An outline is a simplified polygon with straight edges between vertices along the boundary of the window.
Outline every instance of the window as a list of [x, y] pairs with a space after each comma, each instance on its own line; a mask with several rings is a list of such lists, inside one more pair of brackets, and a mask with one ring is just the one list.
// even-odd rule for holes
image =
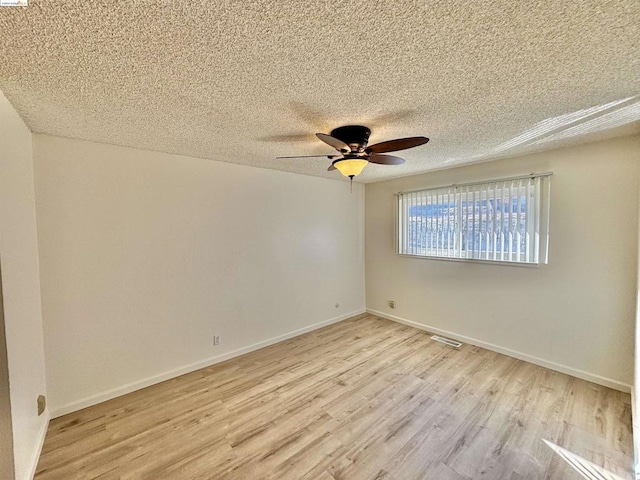
[[397, 193], [397, 252], [402, 255], [458, 259], [465, 259], [532, 264], [547, 263], [549, 201], [551, 173], [535, 175], [407, 192]]

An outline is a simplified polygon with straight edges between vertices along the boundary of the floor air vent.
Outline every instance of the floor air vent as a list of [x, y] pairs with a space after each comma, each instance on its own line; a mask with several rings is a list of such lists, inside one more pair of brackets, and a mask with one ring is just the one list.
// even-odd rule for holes
[[430, 338], [436, 341], [440, 342], [453, 347], [458, 348], [462, 346], [462, 343], [443, 337], [436, 335], [434, 335]]

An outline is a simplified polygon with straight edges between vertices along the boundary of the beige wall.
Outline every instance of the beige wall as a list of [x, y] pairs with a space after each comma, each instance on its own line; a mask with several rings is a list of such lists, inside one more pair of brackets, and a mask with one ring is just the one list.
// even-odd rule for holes
[[11, 414], [11, 405], [9, 383], [9, 376], [4, 319], [1, 283], [0, 285], [0, 472], [5, 480], [14, 480], [15, 476], [14, 465], [13, 442], [13, 434]]
[[[640, 135], [442, 171], [366, 185], [366, 286], [367, 309], [447, 333], [452, 336], [627, 391], [633, 380], [633, 360], [638, 224], [638, 183], [640, 152]], [[549, 264], [534, 268], [401, 257], [394, 254], [394, 193], [398, 191], [552, 170], [550, 241]], [[397, 302], [396, 310], [389, 309], [386, 302], [391, 299]]]
[[[632, 407], [634, 454], [635, 461], [634, 468], [635, 480], [640, 480], [640, 390], [639, 392], [640, 384], [640, 230], [639, 233], [639, 242], [637, 246], [638, 263], [637, 278], [636, 303], [635, 332], [635, 349], [634, 353], [635, 357], [634, 366], [634, 380], [632, 394]], [[638, 192], [640, 192], [640, 175], [639, 177]], [[638, 198], [640, 201], [640, 194]]]
[[41, 308], [32, 158], [32, 135], [5, 97], [0, 92], [0, 261], [2, 265], [2, 281], [5, 327], [9, 373], [16, 478], [21, 479], [29, 478], [36, 462], [47, 424], [47, 415], [37, 416], [36, 400], [39, 394], [44, 394], [46, 387], [45, 379]]
[[[187, 157], [34, 134], [34, 153], [46, 354], [50, 408], [54, 416], [253, 348], [324, 323], [364, 312], [364, 187], [355, 184], [351, 195], [348, 183]], [[212, 335], [221, 335], [221, 345], [212, 346]]]

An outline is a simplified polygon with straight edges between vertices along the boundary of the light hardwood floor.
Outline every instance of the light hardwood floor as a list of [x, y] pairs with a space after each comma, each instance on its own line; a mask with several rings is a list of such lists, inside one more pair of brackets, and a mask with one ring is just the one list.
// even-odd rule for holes
[[36, 474], [37, 480], [86, 478], [115, 479], [221, 479], [370, 480], [555, 479], [582, 479], [541, 440], [545, 438], [623, 477], [631, 479], [632, 445], [629, 395], [473, 346], [456, 349], [431, 341], [428, 333], [366, 314], [53, 420], [50, 425]]

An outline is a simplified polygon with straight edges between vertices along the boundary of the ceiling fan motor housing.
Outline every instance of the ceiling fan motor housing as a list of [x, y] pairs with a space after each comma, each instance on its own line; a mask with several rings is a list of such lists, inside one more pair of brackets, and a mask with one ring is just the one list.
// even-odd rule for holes
[[330, 134], [331, 136], [340, 140], [350, 146], [352, 152], [360, 152], [364, 150], [368, 143], [371, 131], [368, 127], [356, 125], [347, 125], [332, 130]]

